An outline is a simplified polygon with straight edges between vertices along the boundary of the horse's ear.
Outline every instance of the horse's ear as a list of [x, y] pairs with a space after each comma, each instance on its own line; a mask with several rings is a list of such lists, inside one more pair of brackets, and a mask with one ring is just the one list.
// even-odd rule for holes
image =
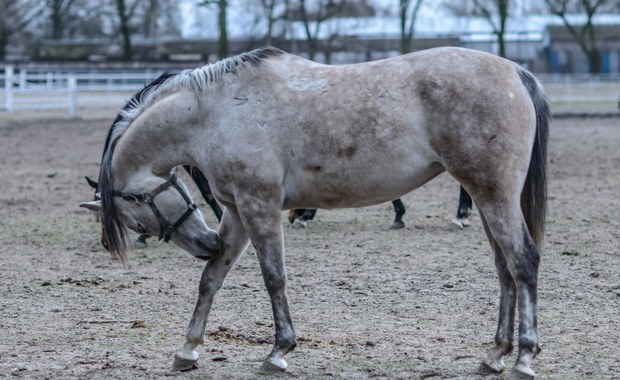
[[91, 179], [87, 176], [85, 176], [85, 178], [87, 182], [92, 188], [97, 189], [98, 187], [98, 183], [95, 181]]
[[99, 200], [95, 200], [97, 201], [86, 202], [79, 204], [81, 205], [78, 206], [83, 207], [95, 212], [101, 212], [102, 208], [101, 207], [101, 201]]

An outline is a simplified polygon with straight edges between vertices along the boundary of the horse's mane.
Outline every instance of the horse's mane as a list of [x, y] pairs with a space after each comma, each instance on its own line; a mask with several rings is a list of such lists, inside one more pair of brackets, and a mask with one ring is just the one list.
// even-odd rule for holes
[[113, 201], [113, 176], [111, 172], [111, 165], [114, 149], [119, 139], [137, 117], [161, 95], [170, 89], [182, 88], [193, 93], [198, 96], [207, 90], [211, 84], [220, 82], [226, 73], [235, 73], [244, 64], [258, 65], [262, 60], [285, 53], [273, 47], [264, 47], [194, 69], [185, 70], [178, 73], [164, 73], [133, 96], [129, 101], [119, 112], [108, 133], [103, 152], [97, 191], [101, 199], [103, 229], [106, 229], [109, 249], [113, 257], [120, 257], [124, 262], [127, 245], [127, 229], [119, 219]]

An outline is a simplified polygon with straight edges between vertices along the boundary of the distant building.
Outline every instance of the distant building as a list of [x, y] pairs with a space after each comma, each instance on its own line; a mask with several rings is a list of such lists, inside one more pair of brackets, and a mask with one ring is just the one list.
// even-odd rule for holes
[[[586, 56], [580, 48], [574, 38], [566, 27], [562, 25], [550, 25], [546, 27], [544, 38], [544, 49], [548, 66], [548, 71], [552, 73], [586, 73], [590, 72], [588, 60]], [[594, 28], [600, 50], [601, 60], [601, 65], [600, 70], [602, 74], [620, 73], [620, 24], [614, 25], [598, 25]], [[579, 25], [575, 27], [579, 30], [582, 27]]]

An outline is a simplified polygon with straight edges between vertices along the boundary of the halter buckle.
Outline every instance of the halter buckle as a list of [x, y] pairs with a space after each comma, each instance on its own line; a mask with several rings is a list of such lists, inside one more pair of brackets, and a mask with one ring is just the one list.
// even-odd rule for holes
[[145, 203], [150, 204], [153, 202], [153, 198], [150, 193], [146, 193], [142, 194], [142, 199]]

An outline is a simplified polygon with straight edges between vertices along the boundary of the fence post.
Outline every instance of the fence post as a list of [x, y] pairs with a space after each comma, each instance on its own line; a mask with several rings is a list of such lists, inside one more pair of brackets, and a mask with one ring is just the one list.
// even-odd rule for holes
[[13, 83], [14, 69], [12, 65], [7, 65], [5, 68], [5, 107], [7, 112], [10, 113], [12, 112], [14, 107], [13, 88]]
[[54, 80], [53, 73], [51, 72], [47, 72], [46, 75], [46, 87], [51, 89], [52, 87], [53, 89], [53, 84]]
[[77, 82], [75, 74], [69, 74], [67, 79], [68, 87], [68, 102], [69, 118], [75, 118], [77, 111]]
[[26, 82], [27, 73], [25, 69], [21, 69], [19, 73], [19, 89], [21, 90], [25, 90], [26, 88], [27, 80]]

